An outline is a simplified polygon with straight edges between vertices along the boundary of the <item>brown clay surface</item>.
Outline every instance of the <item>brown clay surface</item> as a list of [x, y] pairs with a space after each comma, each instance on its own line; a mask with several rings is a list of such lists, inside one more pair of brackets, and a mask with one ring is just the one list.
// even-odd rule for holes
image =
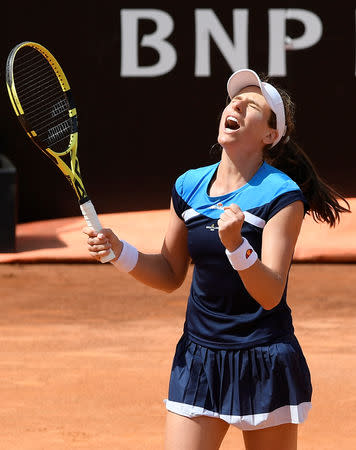
[[[1, 301], [0, 330], [0, 448], [5, 450], [124, 449], [163, 449], [165, 411], [163, 400], [166, 396], [171, 361], [183, 324], [191, 270], [185, 283], [177, 292], [168, 295], [144, 286], [110, 266], [95, 264], [76, 264], [0, 265]], [[313, 408], [307, 421], [300, 428], [300, 450], [351, 450], [356, 448], [355, 424], [356, 420], [356, 319], [356, 265], [332, 265], [296, 264], [291, 268], [289, 302], [293, 310], [296, 331], [310, 366], [314, 387]], [[222, 446], [223, 450], [243, 450], [241, 432], [231, 428]]]

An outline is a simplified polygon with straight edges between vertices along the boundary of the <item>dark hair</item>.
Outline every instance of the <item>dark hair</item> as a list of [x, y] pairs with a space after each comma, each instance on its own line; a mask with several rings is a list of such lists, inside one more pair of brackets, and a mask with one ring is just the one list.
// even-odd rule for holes
[[[350, 212], [350, 206], [345, 197], [340, 194], [320, 177], [312, 162], [303, 149], [294, 141], [295, 129], [295, 106], [288, 93], [279, 87], [275, 86], [282, 97], [285, 109], [287, 130], [285, 135], [273, 148], [270, 144], [264, 148], [263, 155], [265, 161], [285, 173], [294, 181], [298, 184], [309, 204], [309, 212], [315, 221], [328, 223], [333, 228], [340, 220], [340, 213], [346, 212]], [[276, 128], [276, 116], [272, 110], [269, 122], [271, 128]], [[345, 203], [345, 206], [340, 205], [339, 200]]]
[[[308, 215], [310, 213], [316, 222], [324, 222], [333, 227], [340, 221], [340, 214], [346, 212], [350, 212], [350, 206], [346, 198], [325, 182], [319, 175], [310, 159], [305, 152], [294, 140], [295, 130], [295, 106], [288, 93], [284, 90], [274, 84], [274, 86], [278, 91], [282, 97], [285, 109], [287, 130], [285, 136], [273, 147], [267, 145], [263, 150], [263, 159], [269, 164], [287, 174], [291, 179], [297, 183], [304, 195], [309, 205]], [[271, 115], [268, 123], [270, 127], [276, 129], [276, 116], [272, 110]], [[214, 144], [211, 150], [211, 155], [216, 156], [217, 150], [221, 150], [220, 144]], [[344, 202], [345, 206], [340, 205], [339, 199]], [[262, 80], [270, 82], [266, 77]], [[227, 103], [231, 102], [228, 96]]]

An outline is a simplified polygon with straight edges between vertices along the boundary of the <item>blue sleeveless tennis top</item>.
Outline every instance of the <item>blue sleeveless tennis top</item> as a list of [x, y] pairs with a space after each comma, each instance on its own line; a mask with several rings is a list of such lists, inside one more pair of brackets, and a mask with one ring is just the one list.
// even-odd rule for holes
[[209, 185], [220, 163], [189, 170], [177, 179], [172, 191], [172, 201], [177, 215], [184, 221], [188, 231], [188, 248], [194, 267], [193, 276], [187, 306], [184, 331], [192, 341], [211, 348], [238, 349], [272, 342], [284, 336], [294, 334], [291, 311], [286, 302], [286, 287], [278, 305], [271, 310], [264, 310], [260, 304], [251, 297], [243, 285], [238, 272], [233, 269], [225, 253], [225, 248], [219, 239], [217, 222], [225, 206], [235, 202], [244, 213], [245, 219], [242, 229], [242, 234], [251, 244], [260, 258], [261, 254], [262, 234], [265, 224], [280, 210], [295, 201], [302, 201], [307, 211], [307, 203], [298, 185], [284, 173], [265, 162], [249, 182], [236, 191], [217, 197], [208, 196]]

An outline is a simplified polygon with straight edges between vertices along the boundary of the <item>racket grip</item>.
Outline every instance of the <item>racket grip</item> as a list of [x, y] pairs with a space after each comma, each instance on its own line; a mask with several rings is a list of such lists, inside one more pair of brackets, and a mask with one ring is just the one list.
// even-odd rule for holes
[[[88, 200], [88, 201], [80, 205], [81, 211], [88, 226], [98, 232], [103, 228], [96, 212], [94, 206], [90, 200]], [[110, 253], [99, 260], [103, 263], [104, 263], [108, 262], [114, 259], [115, 255], [112, 249], [110, 249]]]

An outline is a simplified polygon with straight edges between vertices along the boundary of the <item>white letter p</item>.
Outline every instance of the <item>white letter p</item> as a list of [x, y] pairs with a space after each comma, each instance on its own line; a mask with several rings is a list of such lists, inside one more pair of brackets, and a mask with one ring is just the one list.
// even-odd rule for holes
[[[286, 76], [287, 72], [286, 67], [286, 50], [297, 50], [310, 47], [316, 44], [321, 39], [323, 27], [320, 18], [315, 14], [309, 11], [302, 9], [269, 9], [269, 75], [276, 76]], [[286, 22], [289, 18], [302, 22], [305, 28], [304, 34], [297, 38], [292, 39], [286, 35]]]

